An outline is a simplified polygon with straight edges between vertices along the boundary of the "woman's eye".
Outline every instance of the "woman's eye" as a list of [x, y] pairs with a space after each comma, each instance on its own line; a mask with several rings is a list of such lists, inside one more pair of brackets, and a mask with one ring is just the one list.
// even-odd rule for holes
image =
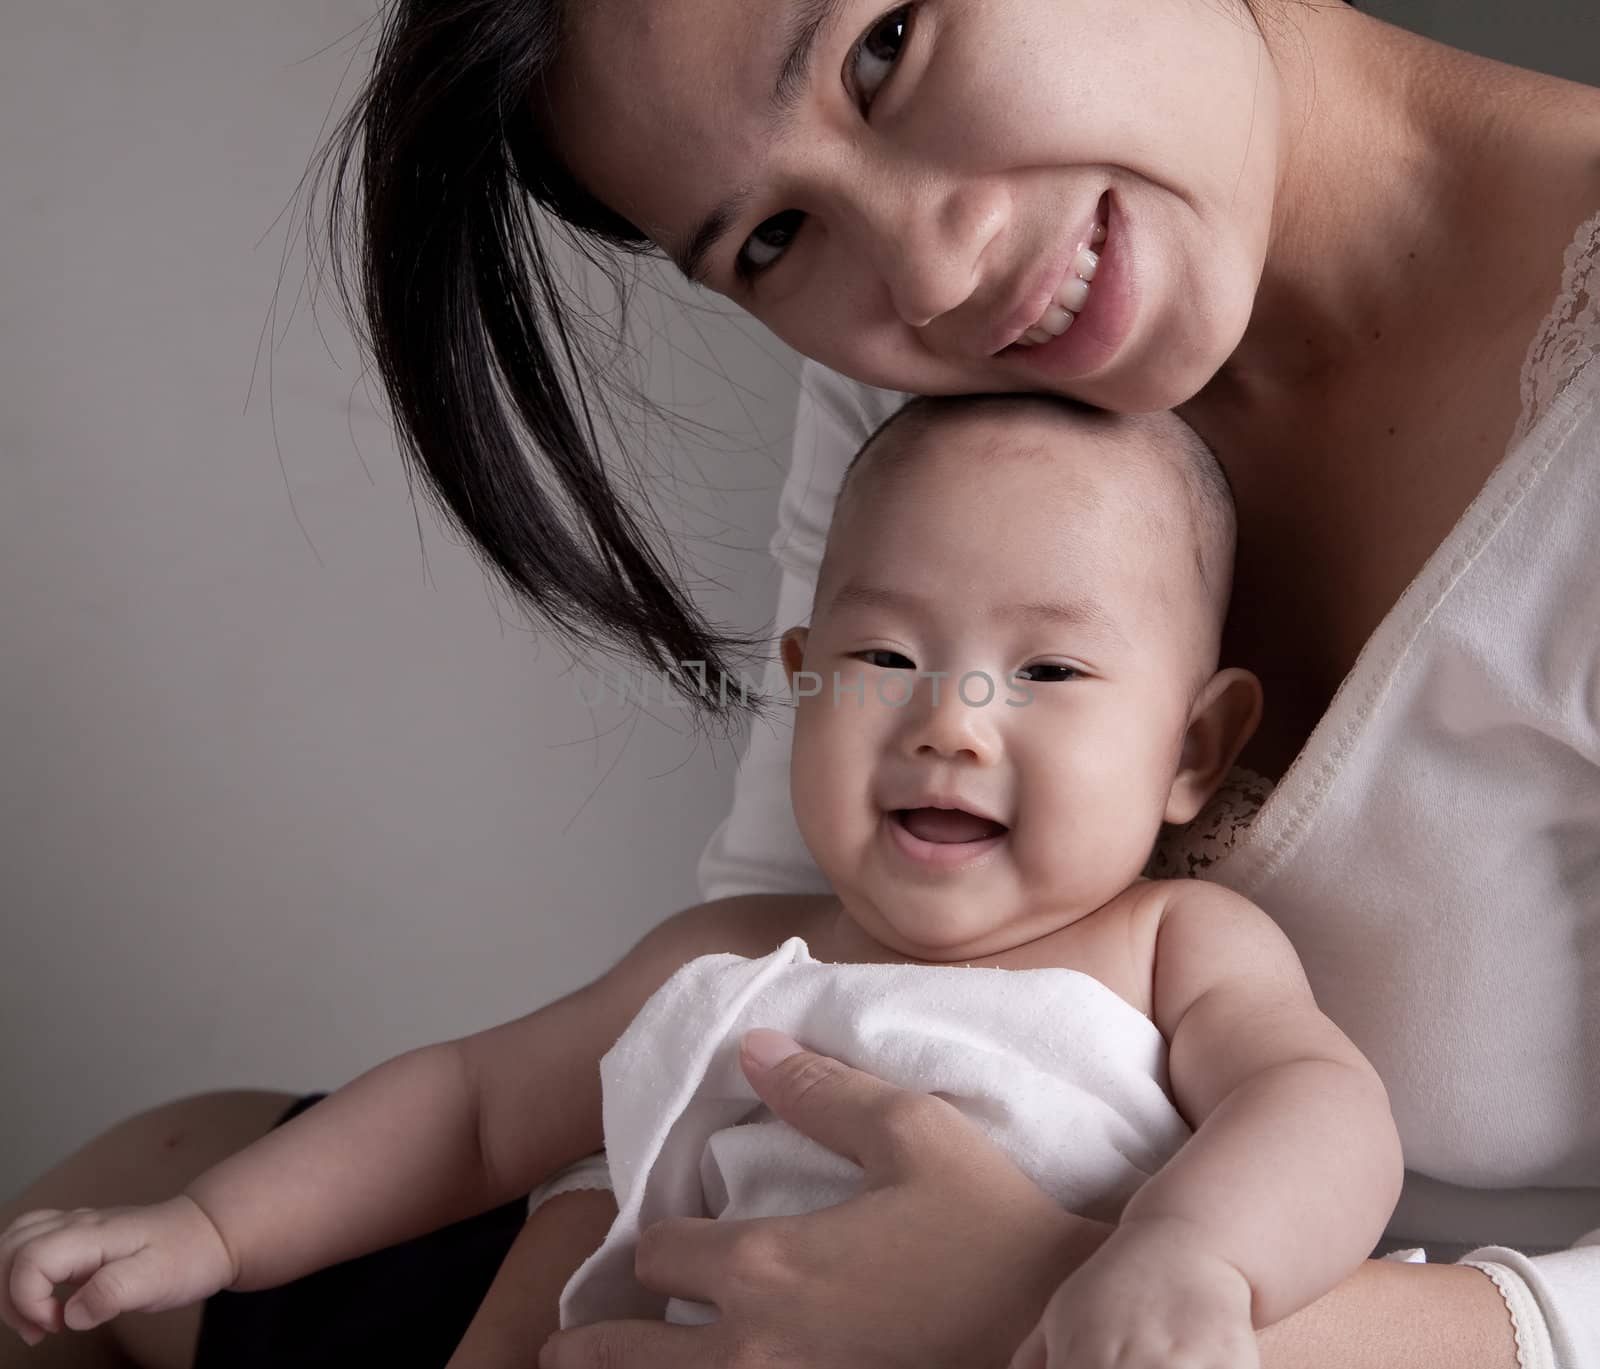
[[742, 246], [736, 260], [736, 270], [741, 279], [748, 281], [777, 261], [788, 247], [798, 232], [805, 215], [801, 211], [791, 210], [775, 215], [759, 224]]
[[900, 653], [885, 649], [870, 649], [856, 654], [867, 664], [886, 669], [915, 670], [914, 663], [907, 657]]
[[846, 85], [853, 93], [864, 114], [868, 111], [881, 86], [888, 78], [904, 47], [909, 32], [912, 5], [903, 5], [882, 17], [868, 29], [851, 53], [846, 70]]
[[[899, 58], [909, 34], [913, 4], [897, 7], [876, 21], [863, 35], [851, 52], [846, 64], [845, 83], [865, 115]], [[740, 249], [735, 262], [735, 272], [742, 281], [749, 283], [781, 258], [798, 233], [806, 217], [802, 211], [788, 210], [764, 220], [750, 235]]]
[[1047, 683], [1068, 682], [1081, 677], [1082, 672], [1070, 666], [1056, 663], [1037, 663], [1016, 672], [1016, 677], [1030, 682]]

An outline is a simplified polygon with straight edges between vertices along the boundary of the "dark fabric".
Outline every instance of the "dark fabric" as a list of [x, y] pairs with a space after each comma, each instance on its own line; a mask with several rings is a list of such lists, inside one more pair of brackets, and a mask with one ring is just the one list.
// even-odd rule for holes
[[[467, 1328], [526, 1218], [526, 1199], [519, 1200], [414, 1240], [325, 1269], [279, 1288], [246, 1293], [221, 1292], [204, 1305], [194, 1369], [406, 1369], [443, 1369]], [[298, 1100], [275, 1125], [282, 1124], [327, 1095], [317, 1093]]]

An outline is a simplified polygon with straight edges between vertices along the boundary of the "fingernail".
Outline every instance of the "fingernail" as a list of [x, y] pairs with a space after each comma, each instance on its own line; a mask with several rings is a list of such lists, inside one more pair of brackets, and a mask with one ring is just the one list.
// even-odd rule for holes
[[790, 1056], [800, 1051], [802, 1047], [790, 1037], [774, 1030], [762, 1028], [748, 1031], [742, 1039], [742, 1050], [755, 1064], [764, 1070], [772, 1069]]

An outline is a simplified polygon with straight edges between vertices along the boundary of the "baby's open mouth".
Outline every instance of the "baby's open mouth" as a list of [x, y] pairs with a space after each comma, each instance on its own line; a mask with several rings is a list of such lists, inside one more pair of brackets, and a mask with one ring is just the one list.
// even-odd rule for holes
[[1009, 829], [1002, 824], [958, 809], [918, 808], [894, 810], [894, 818], [914, 836], [926, 842], [940, 844], [959, 844], [985, 840], [1002, 835]]

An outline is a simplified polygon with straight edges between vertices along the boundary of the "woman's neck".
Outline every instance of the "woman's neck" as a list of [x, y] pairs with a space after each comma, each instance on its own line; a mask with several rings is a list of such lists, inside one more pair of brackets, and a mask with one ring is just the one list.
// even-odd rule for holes
[[[1193, 407], [1305, 412], [1308, 405], [1345, 403], [1375, 345], [1387, 338], [1386, 356], [1401, 342], [1424, 345], [1455, 325], [1446, 319], [1472, 296], [1463, 285], [1484, 263], [1484, 219], [1505, 217], [1526, 135], [1522, 128], [1543, 79], [1447, 48], [1346, 8], [1290, 2], [1269, 10], [1264, 27], [1281, 83], [1280, 170], [1268, 256], [1249, 327], [1239, 347]], [[1493, 310], [1496, 278], [1481, 277], [1486, 314]]]

